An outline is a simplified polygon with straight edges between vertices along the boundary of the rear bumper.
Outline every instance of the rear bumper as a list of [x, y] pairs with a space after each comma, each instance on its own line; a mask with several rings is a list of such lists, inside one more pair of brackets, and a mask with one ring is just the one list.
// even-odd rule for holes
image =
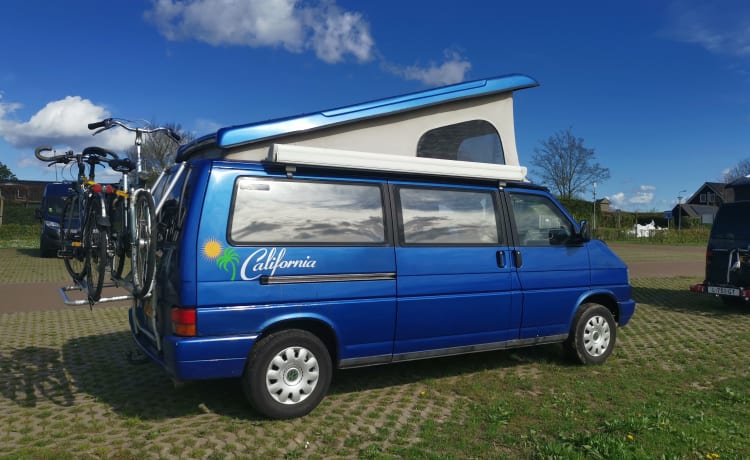
[[706, 294], [714, 296], [732, 297], [746, 299], [744, 300], [750, 299], [750, 289], [745, 287], [729, 285], [719, 285], [707, 283], [702, 283], [700, 284], [696, 284], [689, 286], [689, 291], [701, 294]]
[[189, 380], [231, 378], [240, 377], [244, 371], [247, 358], [252, 347], [259, 335], [251, 335], [224, 337], [194, 337], [188, 338], [169, 335], [162, 338], [162, 351], [158, 350], [153, 342], [143, 334], [137, 332], [134, 322], [133, 309], [129, 311], [130, 328], [135, 342], [140, 349], [156, 363], [165, 369], [170, 375], [178, 380]]

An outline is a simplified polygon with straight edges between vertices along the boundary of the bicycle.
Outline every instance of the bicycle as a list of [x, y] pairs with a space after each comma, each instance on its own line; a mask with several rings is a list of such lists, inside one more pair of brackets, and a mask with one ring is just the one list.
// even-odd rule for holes
[[[61, 249], [57, 255], [63, 258], [67, 270], [77, 285], [85, 285], [88, 299], [91, 304], [100, 299], [104, 281], [105, 268], [109, 257], [109, 229], [110, 225], [107, 211], [109, 207], [106, 192], [112, 192], [111, 187], [104, 188], [95, 181], [95, 169], [98, 164], [118, 164], [121, 160], [114, 152], [98, 147], [87, 147], [79, 155], [70, 150], [60, 155], [45, 156], [43, 152], [54, 150], [50, 147], [35, 148], [35, 155], [39, 160], [49, 162], [48, 166], [58, 163], [67, 165], [74, 162], [78, 168], [77, 177], [70, 196], [66, 198], [60, 221]], [[90, 165], [87, 177], [86, 173], [86, 164]]]
[[[127, 281], [122, 276], [125, 257], [129, 254], [131, 258], [130, 291], [136, 299], [146, 297], [150, 292], [155, 274], [157, 237], [156, 224], [156, 208], [153, 197], [149, 189], [140, 187], [140, 175], [142, 171], [141, 149], [143, 142], [143, 134], [152, 134], [163, 132], [176, 142], [180, 142], [180, 136], [171, 129], [166, 127], [148, 128], [132, 126], [128, 120], [109, 118], [88, 125], [89, 130], [96, 130], [93, 135], [117, 126], [135, 133], [136, 162], [133, 169], [132, 162], [128, 165], [129, 169], [123, 168], [123, 186], [112, 204], [113, 226], [110, 231], [113, 242], [112, 246], [111, 269], [112, 278], [117, 282]], [[135, 170], [134, 185], [129, 185], [129, 173]]]

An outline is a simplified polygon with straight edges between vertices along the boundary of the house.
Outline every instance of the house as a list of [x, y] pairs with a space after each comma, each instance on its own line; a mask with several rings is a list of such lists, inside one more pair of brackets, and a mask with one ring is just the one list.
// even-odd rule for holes
[[700, 218], [700, 222], [704, 224], [712, 224], [719, 207], [726, 201], [725, 190], [727, 184], [715, 182], [706, 182], [683, 203], [677, 204], [672, 211], [675, 221], [675, 225], [679, 228], [682, 218]]
[[47, 181], [17, 180], [0, 182], [0, 193], [7, 204], [12, 203], [26, 205], [37, 205], [41, 202], [45, 188], [48, 183]]

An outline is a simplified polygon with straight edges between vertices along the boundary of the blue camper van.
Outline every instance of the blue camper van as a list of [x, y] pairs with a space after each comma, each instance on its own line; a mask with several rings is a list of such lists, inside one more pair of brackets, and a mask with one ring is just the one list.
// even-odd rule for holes
[[178, 380], [238, 378], [251, 405], [270, 418], [294, 418], [312, 411], [326, 395], [334, 368], [347, 368], [558, 342], [581, 364], [602, 364], [614, 350], [617, 328], [626, 325], [635, 311], [626, 265], [601, 241], [591, 240], [586, 222], [577, 223], [546, 189], [527, 182], [515, 149], [512, 116], [512, 91], [537, 85], [530, 77], [515, 75], [455, 85], [329, 111], [225, 128], [181, 148], [175, 164], [153, 186], [159, 225], [159, 262], [152, 296], [135, 302], [129, 313], [132, 333], [140, 349]]

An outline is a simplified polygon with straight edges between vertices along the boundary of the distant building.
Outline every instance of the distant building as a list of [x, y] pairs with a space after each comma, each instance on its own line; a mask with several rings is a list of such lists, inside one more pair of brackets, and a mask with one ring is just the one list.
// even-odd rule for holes
[[36, 205], [40, 203], [42, 199], [45, 187], [50, 182], [44, 181], [15, 180], [0, 182], [0, 193], [7, 204], [13, 203], [13, 204]]
[[672, 214], [675, 221], [675, 225], [679, 226], [682, 218], [700, 218], [700, 222], [704, 224], [712, 224], [719, 207], [727, 200], [725, 195], [727, 184], [715, 182], [706, 182], [683, 203], [676, 205], [672, 210]]

